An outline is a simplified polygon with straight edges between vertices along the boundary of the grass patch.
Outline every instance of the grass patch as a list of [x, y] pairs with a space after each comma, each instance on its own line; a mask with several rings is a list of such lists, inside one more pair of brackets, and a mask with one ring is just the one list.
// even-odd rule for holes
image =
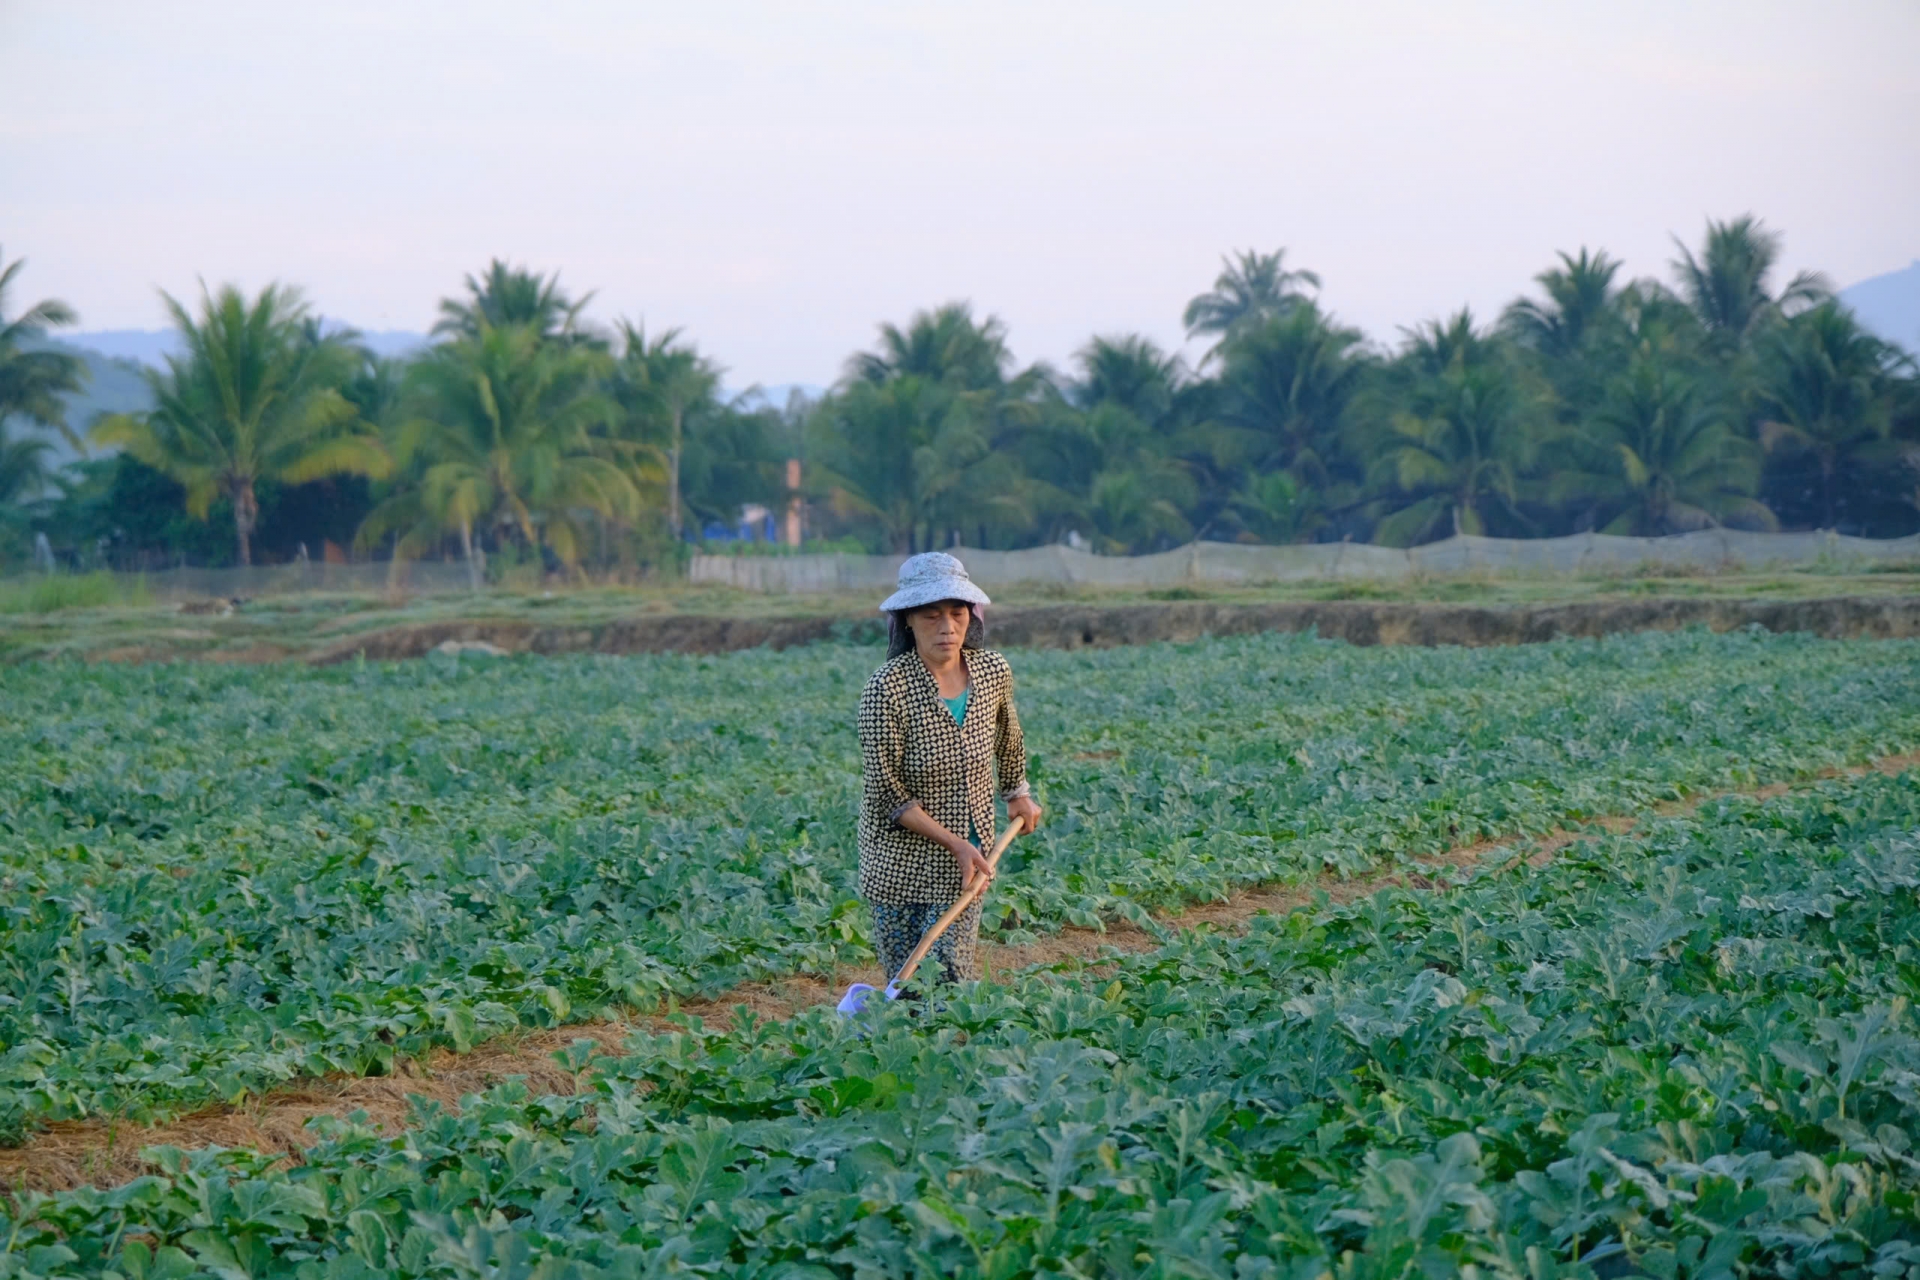
[[[1404, 601], [1414, 594], [1406, 583], [1365, 580], [1342, 580], [1330, 583], [1314, 583], [1299, 589], [1300, 599], [1327, 601], [1361, 600], [1366, 601]], [[1477, 588], [1476, 584], [1468, 590]]]
[[114, 606], [146, 606], [154, 601], [143, 576], [128, 578], [105, 571], [83, 574], [52, 574], [32, 579], [0, 584], [0, 614], [46, 614], [68, 609]]

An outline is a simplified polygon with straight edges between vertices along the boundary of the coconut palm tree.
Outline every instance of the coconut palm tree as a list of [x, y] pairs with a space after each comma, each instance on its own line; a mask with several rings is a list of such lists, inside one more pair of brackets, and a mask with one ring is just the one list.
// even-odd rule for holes
[[1398, 362], [1417, 379], [1434, 379], [1451, 370], [1483, 367], [1501, 359], [1500, 340], [1495, 334], [1484, 331], [1476, 324], [1470, 308], [1464, 307], [1449, 317], [1426, 321], [1410, 329], [1403, 329], [1406, 340]]
[[378, 356], [363, 349], [359, 367], [341, 388], [342, 393], [354, 407], [361, 420], [373, 428], [384, 432], [396, 428], [401, 410], [408, 362], [400, 359]]
[[1488, 517], [1497, 513], [1514, 523], [1521, 522], [1518, 506], [1521, 478], [1533, 465], [1539, 441], [1516, 372], [1497, 360], [1459, 361], [1429, 379], [1416, 398], [1416, 408], [1393, 417], [1393, 444], [1374, 462], [1373, 479], [1398, 491], [1381, 505], [1388, 511], [1375, 528], [1375, 542], [1393, 546], [1413, 545], [1447, 533], [1481, 535], [1487, 533]]
[[1769, 278], [1782, 250], [1780, 236], [1750, 214], [1725, 222], [1708, 221], [1705, 240], [1698, 258], [1676, 237], [1674, 242], [1681, 255], [1672, 262], [1683, 295], [1711, 336], [1722, 345], [1741, 347], [1759, 330], [1798, 307], [1815, 304], [1831, 294], [1829, 283], [1817, 273], [1798, 272], [1777, 297], [1770, 292]]
[[1223, 345], [1221, 420], [1251, 436], [1253, 462], [1257, 470], [1285, 469], [1305, 488], [1323, 488], [1330, 482], [1350, 409], [1366, 367], [1360, 351], [1363, 334], [1334, 322], [1310, 302], [1303, 302], [1285, 314], [1241, 326]]
[[873, 521], [888, 549], [905, 554], [958, 540], [962, 533], [990, 523], [1029, 527], [1033, 521], [1034, 496], [1012, 448], [995, 448], [995, 439], [1003, 424], [996, 414], [996, 393], [962, 391], [950, 382], [907, 373], [879, 383], [853, 378], [817, 406], [807, 425], [808, 488], [839, 519]]
[[969, 532], [977, 531], [984, 545], [990, 527], [1021, 531], [1033, 525], [1036, 510], [1045, 500], [1044, 487], [1024, 473], [1009, 442], [1024, 433], [1028, 405], [1017, 401], [1009, 403], [989, 390], [956, 394], [930, 445], [917, 453], [916, 464], [927, 517], [927, 547], [944, 542], [957, 547]]
[[1168, 354], [1149, 338], [1136, 334], [1094, 337], [1074, 355], [1081, 376], [1072, 390], [1073, 401], [1085, 409], [1107, 404], [1121, 407], [1149, 426], [1159, 423], [1171, 409], [1184, 377], [1180, 357]]
[[485, 576], [485, 535], [522, 537], [529, 546], [549, 548], [566, 566], [577, 566], [585, 540], [582, 514], [630, 521], [638, 512], [639, 496], [629, 472], [596, 446], [591, 431], [617, 415], [617, 405], [599, 389], [610, 362], [606, 354], [581, 346], [555, 345], [531, 325], [496, 327], [482, 320], [476, 333], [431, 348], [409, 370], [403, 421], [394, 448], [401, 465], [414, 469], [414, 480], [370, 512], [359, 537], [366, 544], [396, 534], [396, 560], [419, 552], [457, 534], [475, 588]]
[[258, 520], [257, 483], [264, 478], [294, 484], [338, 474], [385, 475], [391, 458], [341, 392], [362, 359], [348, 331], [325, 336], [308, 323], [310, 313], [298, 290], [275, 284], [250, 301], [231, 285], [203, 297], [198, 320], [171, 296], [162, 295], [185, 352], [168, 358], [166, 371], [147, 373], [155, 407], [144, 414], [103, 417], [90, 431], [96, 443], [121, 446], [135, 459], [167, 474], [185, 488], [189, 513], [202, 520], [218, 496], [232, 501], [238, 563], [251, 565], [251, 538]]
[[53, 449], [53, 443], [44, 437], [32, 435], [13, 436], [5, 423], [0, 421], [0, 509], [15, 513], [26, 503], [39, 496], [55, 476], [49, 462]]
[[590, 292], [576, 301], [561, 290], [558, 273], [547, 277], [493, 258], [482, 277], [465, 276], [466, 299], [443, 299], [440, 305], [441, 317], [432, 330], [437, 335], [477, 337], [483, 324], [497, 329], [523, 325], [542, 338], [557, 341], [591, 341], [580, 327], [580, 315], [595, 295]]
[[976, 321], [966, 302], [954, 302], [915, 314], [904, 329], [888, 322], [880, 325], [879, 351], [858, 353], [848, 361], [846, 377], [877, 383], [904, 376], [916, 376], [974, 392], [1004, 386], [1013, 358], [1006, 344], [1006, 325], [995, 316]]
[[684, 523], [681, 478], [688, 415], [714, 406], [722, 370], [681, 339], [680, 329], [670, 329], [649, 340], [642, 326], [623, 320], [618, 324], [624, 347], [614, 372], [614, 396], [624, 411], [621, 437], [630, 443], [654, 447], [665, 463], [668, 526], [673, 539], [680, 539]]
[[1181, 473], [1135, 464], [1109, 467], [1094, 477], [1085, 506], [1103, 550], [1122, 554], [1146, 551], [1169, 541], [1185, 541], [1193, 530], [1182, 510], [1186, 500], [1191, 500], [1191, 484], [1181, 484]]
[[1835, 528], [1846, 505], [1846, 489], [1869, 487], [1867, 474], [1897, 467], [1896, 451], [1890, 444], [1891, 409], [1889, 382], [1902, 358], [1897, 350], [1868, 331], [1837, 301], [1829, 300], [1797, 316], [1765, 339], [1760, 394], [1766, 415], [1761, 424], [1761, 441], [1769, 452], [1811, 460], [1817, 475], [1817, 498], [1823, 528]]
[[[963, 531], [977, 531], [984, 541], [989, 526], [1031, 528], [1037, 511], [1053, 503], [1048, 481], [1017, 464], [1018, 455], [1033, 453], [1037, 438], [1049, 435], [1048, 419], [1060, 399], [1052, 374], [1039, 366], [1014, 373], [1004, 325], [997, 317], [975, 318], [968, 303], [957, 302], [914, 314], [905, 327], [883, 323], [877, 350], [851, 356], [829, 413], [816, 416], [808, 436], [826, 441], [839, 424], [851, 424], [855, 418], [904, 414], [924, 420], [915, 465], [925, 478], [915, 485], [928, 544], [959, 538]], [[920, 534], [903, 530], [896, 517], [872, 516], [879, 495], [861, 484], [842, 487], [837, 501], [848, 513], [865, 513], [883, 523], [889, 543], [915, 542]], [[887, 407], [873, 397], [852, 394], [860, 385], [885, 386], [911, 379], [916, 386]]]
[[[1144, 336], [1095, 337], [1074, 354], [1080, 377], [1065, 384], [1050, 411], [1041, 413], [1038, 431], [1022, 433], [1019, 444], [1026, 461], [1025, 477], [1035, 484], [1036, 505], [1078, 528], [1106, 529], [1091, 509], [1096, 483], [1104, 483], [1111, 494], [1103, 509], [1116, 513], [1128, 504], [1118, 501], [1124, 494], [1136, 491], [1183, 507], [1191, 502], [1194, 485], [1183, 460], [1176, 455], [1181, 427], [1173, 412], [1184, 383], [1181, 361]], [[1146, 487], [1113, 479], [1123, 474], [1147, 479]], [[1133, 532], [1113, 533], [1108, 538], [1113, 545], [1131, 540]], [[1151, 536], [1158, 536], [1171, 527], [1156, 519]], [[1138, 531], [1147, 527], [1130, 517], [1121, 522]]]
[[13, 437], [5, 420], [0, 420], [0, 563], [26, 544], [39, 498], [54, 478], [53, 468], [48, 465], [53, 443], [40, 435]]
[[1248, 473], [1226, 505], [1232, 523], [1240, 528], [1242, 540], [1251, 538], [1270, 545], [1296, 542], [1309, 532], [1319, 515], [1322, 503], [1319, 493], [1303, 490], [1286, 471]]
[[1313, 271], [1284, 268], [1285, 248], [1266, 254], [1247, 249], [1222, 259], [1223, 267], [1211, 290], [1190, 300], [1182, 317], [1189, 336], [1218, 335], [1223, 339], [1244, 327], [1283, 316], [1311, 299], [1298, 288], [1303, 284], [1319, 290], [1322, 281]]
[[1581, 349], [1587, 337], [1606, 316], [1613, 298], [1613, 281], [1622, 264], [1604, 251], [1591, 252], [1583, 246], [1576, 257], [1563, 251], [1557, 254], [1561, 265], [1534, 276], [1546, 296], [1543, 301], [1522, 298], [1509, 305], [1503, 318], [1503, 326], [1514, 339], [1552, 361], [1571, 360]]
[[1095, 531], [1103, 550], [1120, 553], [1147, 550], [1160, 541], [1191, 537], [1193, 527], [1186, 513], [1192, 509], [1200, 493], [1194, 470], [1179, 451], [1185, 441], [1172, 420], [1175, 366], [1148, 343], [1130, 352], [1095, 342], [1086, 352], [1088, 379], [1076, 390], [1092, 402], [1074, 416], [1077, 457], [1071, 472], [1070, 491], [1084, 496], [1067, 505]]
[[0, 253], [0, 425], [14, 416], [59, 432], [77, 449], [81, 442], [66, 421], [61, 395], [80, 389], [87, 375], [84, 362], [71, 354], [34, 347], [48, 329], [74, 324], [77, 318], [71, 308], [56, 299], [44, 299], [9, 319], [6, 297], [26, 263], [22, 258], [8, 263]]
[[1583, 441], [1578, 462], [1555, 474], [1549, 483], [1550, 500], [1586, 510], [1590, 525], [1605, 533], [1647, 536], [1672, 534], [1723, 524], [1755, 529], [1777, 528], [1773, 514], [1754, 498], [1759, 476], [1758, 450], [1735, 427], [1733, 413], [1697, 373], [1669, 352], [1649, 347], [1637, 354], [1627, 369], [1613, 379]]
[[876, 522], [889, 549], [903, 555], [922, 549], [920, 534], [925, 525], [929, 542], [933, 535], [927, 519], [945, 479], [929, 465], [937, 455], [954, 451], [936, 448], [944, 431], [967, 429], [954, 419], [958, 409], [956, 391], [940, 380], [909, 372], [879, 382], [857, 377], [821, 403], [810, 424], [812, 473], [809, 482], [841, 517], [860, 516]]

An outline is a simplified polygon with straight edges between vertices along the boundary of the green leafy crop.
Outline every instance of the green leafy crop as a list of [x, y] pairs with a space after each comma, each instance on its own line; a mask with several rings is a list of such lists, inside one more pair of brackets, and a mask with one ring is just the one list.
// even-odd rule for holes
[[[33, 665], [10, 668], [0, 704], [0, 1106], [10, 1127], [104, 1112], [141, 1114], [246, 1095], [303, 1073], [387, 1071], [398, 1056], [679, 995], [714, 995], [744, 980], [867, 960], [865, 915], [852, 897], [853, 705], [875, 651], [824, 646], [717, 658], [448, 659], [327, 669]], [[1358, 872], [1490, 836], [1541, 830], [1696, 792], [1791, 778], [1911, 746], [1920, 735], [1920, 644], [1696, 632], [1484, 650], [1360, 649], [1291, 635], [1017, 658], [1018, 694], [1049, 825], [1018, 847], [993, 896], [987, 929], [1010, 937], [1222, 896], [1241, 885]]]
[[1920, 1265], [1920, 1030], [1911, 1007], [1920, 961], [1920, 775], [1835, 781], [1772, 801], [1716, 801], [1689, 819], [1651, 819], [1636, 836], [1575, 845], [1546, 867], [1465, 873], [1448, 893], [1384, 891], [1365, 901], [1257, 919], [1245, 937], [1189, 933], [1156, 953], [962, 990], [938, 1006], [884, 1007], [858, 1025], [821, 1009], [786, 1023], [635, 1037], [580, 1098], [534, 1097], [514, 1083], [466, 1101], [458, 1115], [423, 1106], [403, 1135], [335, 1121], [301, 1168], [274, 1170], [248, 1154], [160, 1152], [164, 1173], [115, 1190], [19, 1199], [8, 1275], [377, 1277], [840, 1276], [1597, 1277], [1914, 1276]]

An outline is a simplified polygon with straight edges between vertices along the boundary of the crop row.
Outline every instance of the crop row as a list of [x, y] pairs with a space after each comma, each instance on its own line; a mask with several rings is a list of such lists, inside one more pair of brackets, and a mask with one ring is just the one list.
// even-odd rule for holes
[[[386, 1071], [396, 1056], [677, 995], [714, 994], [746, 979], [868, 961], [865, 913], [852, 896], [853, 704], [875, 652], [824, 647], [713, 658], [445, 660], [313, 670], [14, 667], [0, 699], [0, 1020], [0, 1120], [15, 1129], [47, 1119], [236, 1099], [301, 1073]], [[1696, 792], [1784, 779], [1906, 748], [1920, 737], [1920, 644], [1688, 633], [1486, 650], [1361, 649], [1284, 635], [1081, 654], [1018, 654], [1019, 700], [1050, 825], [1019, 846], [994, 896], [987, 928], [1011, 936], [1223, 895], [1237, 885], [1350, 872], [1493, 835], [1544, 829]]]
[[820, 1009], [786, 1023], [635, 1037], [580, 1098], [533, 1097], [510, 1083], [450, 1114], [426, 1106], [398, 1137], [335, 1121], [301, 1168], [280, 1171], [239, 1153], [167, 1153], [164, 1173], [115, 1190], [21, 1200], [9, 1273], [327, 1277], [634, 1276], [675, 1272], [762, 1277], [943, 1275], [1296, 1277], [1479, 1274], [1485, 1276], [1920, 1276], [1920, 1043], [1911, 1004], [1920, 974], [1920, 774], [1832, 782], [1768, 801], [1730, 800], [1571, 848], [1544, 868], [1472, 873], [1446, 893], [1398, 892], [1256, 920], [1246, 936], [1190, 935], [1153, 954], [966, 990], [942, 1006], [884, 1007], [857, 1024]]

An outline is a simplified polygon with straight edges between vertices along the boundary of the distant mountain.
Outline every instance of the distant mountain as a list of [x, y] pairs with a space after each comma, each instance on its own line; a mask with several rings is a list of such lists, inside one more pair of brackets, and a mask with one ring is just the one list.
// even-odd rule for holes
[[[106, 330], [89, 331], [63, 335], [62, 341], [67, 345], [86, 349], [104, 356], [133, 361], [154, 367], [162, 367], [166, 356], [179, 353], [178, 337], [172, 330]], [[407, 355], [427, 344], [429, 337], [406, 330], [362, 331], [359, 341], [377, 355], [387, 357]], [[338, 327], [332, 322], [328, 322], [328, 328]]]
[[107, 330], [66, 334], [54, 345], [69, 349], [78, 348], [106, 357], [157, 367], [163, 366], [166, 355], [179, 353], [177, 336], [170, 330]]
[[432, 340], [426, 335], [408, 331], [392, 330], [362, 331], [358, 341], [376, 355], [385, 358], [393, 358], [411, 355], [427, 345]]
[[[171, 330], [116, 330], [83, 332], [40, 341], [37, 345], [77, 356], [85, 362], [89, 377], [81, 390], [63, 397], [68, 425], [81, 436], [101, 413], [130, 413], [146, 411], [153, 403], [142, 369], [164, 367], [165, 356], [178, 353], [177, 338]], [[361, 341], [378, 355], [389, 357], [409, 354], [427, 343], [425, 335], [403, 331], [378, 331], [361, 334]], [[54, 465], [63, 466], [78, 457], [63, 439], [54, 434]]]
[[1899, 344], [1911, 353], [1920, 354], [1920, 260], [1915, 260], [1908, 268], [1873, 277], [1842, 290], [1839, 295], [1862, 322], [1885, 339]]
[[753, 409], [764, 406], [785, 410], [791, 396], [796, 393], [809, 401], [818, 400], [825, 394], [826, 388], [813, 384], [790, 383], [763, 386], [757, 384], [748, 388], [745, 392], [722, 390], [723, 398], [740, 400], [743, 408]]

